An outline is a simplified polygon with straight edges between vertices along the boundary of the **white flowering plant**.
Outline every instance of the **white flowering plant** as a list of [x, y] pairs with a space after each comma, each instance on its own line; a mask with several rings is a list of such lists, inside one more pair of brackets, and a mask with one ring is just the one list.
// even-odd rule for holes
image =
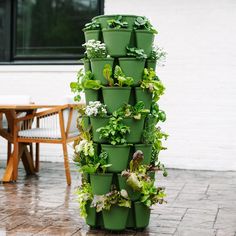
[[93, 173], [101, 173], [99, 172], [105, 173], [106, 169], [112, 165], [108, 163], [108, 154], [105, 152], [101, 152], [98, 156], [98, 154], [94, 145], [93, 141], [85, 139], [82, 139], [75, 147], [75, 152], [74, 161], [75, 165], [79, 168], [79, 172], [92, 174]]
[[85, 111], [85, 115], [90, 116], [99, 116], [103, 117], [108, 114], [107, 113], [106, 105], [103, 104], [99, 101], [91, 101], [90, 100], [89, 105], [86, 106]]
[[104, 58], [109, 57], [107, 53], [106, 47], [104, 43], [101, 43], [101, 41], [97, 41], [93, 39], [92, 39], [82, 45], [86, 49], [85, 54], [88, 59], [97, 58]]

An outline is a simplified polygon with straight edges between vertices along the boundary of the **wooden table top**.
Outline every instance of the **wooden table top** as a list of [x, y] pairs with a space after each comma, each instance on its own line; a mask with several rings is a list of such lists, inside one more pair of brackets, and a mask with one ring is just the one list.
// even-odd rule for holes
[[0, 104], [0, 110], [30, 110], [44, 108], [51, 108], [60, 106], [62, 105], [50, 105], [34, 104], [27, 104], [17, 105], [11, 104], [13, 105], [6, 104], [8, 105], [4, 104]]

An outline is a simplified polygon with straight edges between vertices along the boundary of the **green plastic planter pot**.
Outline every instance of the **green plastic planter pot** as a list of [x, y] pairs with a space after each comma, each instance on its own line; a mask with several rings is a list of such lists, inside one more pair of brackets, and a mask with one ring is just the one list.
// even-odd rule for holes
[[86, 209], [87, 216], [86, 219], [86, 224], [88, 224], [90, 226], [95, 227], [96, 225], [96, 208], [94, 207], [90, 207], [91, 202], [89, 202], [88, 204], [87, 202]]
[[141, 60], [139, 60], [135, 58], [129, 58], [125, 57], [127, 58], [119, 58], [119, 64], [122, 70], [126, 76], [128, 76], [133, 77], [134, 81], [134, 86], [138, 86], [140, 83], [142, 79], [144, 69], [145, 65], [145, 59]]
[[144, 160], [143, 158], [142, 164], [147, 165], [149, 165], [151, 161], [152, 148], [152, 144], [136, 144], [134, 145], [135, 151], [140, 150], [142, 151], [144, 155]]
[[90, 40], [94, 40], [98, 41], [100, 40], [100, 36], [101, 32], [100, 30], [87, 30], [83, 29], [84, 34], [85, 38], [85, 42], [88, 42]]
[[119, 108], [125, 104], [127, 104], [129, 101], [131, 90], [131, 88], [129, 87], [106, 87], [102, 88], [103, 99], [105, 104], [107, 105], [107, 109], [109, 113], [111, 113], [115, 111]]
[[107, 20], [109, 20], [117, 17], [117, 15], [99, 15], [91, 19], [93, 20], [97, 20], [100, 24], [102, 29], [105, 28], [107, 28], [108, 27]]
[[108, 83], [108, 82], [103, 75], [103, 70], [105, 65], [108, 64], [113, 68], [114, 58], [92, 58], [90, 61], [91, 65], [91, 69], [94, 76], [94, 79], [99, 80], [100, 80], [102, 85], [107, 85]]
[[120, 190], [124, 189], [126, 190], [130, 199], [130, 200], [135, 201], [139, 199], [140, 199], [141, 195], [141, 193], [133, 190], [132, 187], [129, 186], [126, 181], [128, 179], [126, 178], [121, 176], [121, 174], [119, 174], [117, 175], [118, 179], [119, 188]]
[[112, 206], [110, 210], [104, 210], [102, 211], [104, 223], [104, 228], [109, 230], [120, 231], [125, 229], [129, 212], [129, 208], [125, 207], [116, 206]]
[[90, 89], [85, 89], [84, 91], [85, 95], [86, 105], [88, 105], [90, 101], [98, 101], [99, 99], [99, 95], [98, 90]]
[[[100, 15], [95, 17], [91, 20], [98, 20], [101, 25], [102, 28], [106, 28], [108, 27], [107, 20], [113, 19], [117, 18], [118, 15]], [[138, 16], [134, 15], [122, 15], [123, 19], [122, 20], [127, 22], [128, 24], [128, 29], [132, 29], [134, 24], [134, 22]]]
[[155, 72], [156, 68], [156, 60], [152, 60], [148, 59], [146, 61], [146, 68], [150, 69], [151, 67]]
[[127, 221], [126, 226], [126, 228], [135, 228], [135, 222], [134, 209], [133, 202], [131, 208], [129, 208], [129, 212]]
[[84, 66], [84, 68], [85, 72], [90, 71], [91, 67], [90, 66], [90, 60], [88, 59], [82, 59]]
[[109, 56], [110, 54], [112, 57], [116, 57], [125, 56], [126, 54], [126, 47], [129, 46], [130, 42], [132, 29], [103, 29], [102, 32], [103, 32], [103, 36], [104, 42], [106, 45]]
[[140, 120], [136, 120], [132, 118], [125, 118], [123, 121], [123, 123], [129, 127], [130, 127], [130, 132], [126, 137], [127, 143], [139, 143], [141, 142], [142, 132], [143, 134], [144, 120], [145, 120], [143, 116]]
[[122, 15], [123, 17], [123, 21], [126, 21], [128, 24], [128, 29], [133, 29], [134, 23], [136, 19], [138, 16], [136, 15]]
[[94, 195], [102, 195], [108, 193], [110, 191], [113, 175], [112, 173], [106, 173], [104, 174], [90, 174], [90, 180], [91, 184], [92, 192]]
[[134, 202], [134, 210], [135, 220], [136, 228], [146, 228], [148, 226], [150, 218], [150, 208], [143, 204], [144, 203], [138, 202]]
[[152, 93], [150, 93], [148, 89], [144, 89], [140, 87], [135, 87], [135, 91], [136, 103], [140, 101], [143, 101], [144, 103], [145, 109], [149, 109], [151, 108], [152, 100]]
[[90, 120], [92, 128], [92, 133], [93, 141], [99, 143], [106, 143], [106, 140], [105, 139], [101, 139], [99, 138], [100, 134], [96, 131], [98, 128], [103, 127], [107, 125], [109, 121], [109, 117], [90, 117]]
[[101, 144], [101, 150], [107, 152], [108, 156], [108, 164], [111, 164], [111, 167], [108, 167], [107, 170], [109, 172], [113, 172], [115, 173], [120, 172], [126, 169], [128, 165], [130, 150], [130, 146], [126, 145], [111, 145]]
[[152, 50], [154, 39], [154, 34], [151, 32], [147, 30], [135, 30], [136, 40], [137, 48], [142, 48], [147, 55], [149, 57]]

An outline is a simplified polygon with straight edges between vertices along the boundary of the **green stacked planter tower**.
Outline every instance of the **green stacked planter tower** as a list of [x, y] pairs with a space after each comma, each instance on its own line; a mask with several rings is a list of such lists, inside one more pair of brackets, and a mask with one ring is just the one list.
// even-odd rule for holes
[[[150, 217], [150, 208], [155, 198], [155, 204], [164, 202], [164, 188], [154, 188], [154, 174], [151, 169], [164, 169], [162, 164], [155, 165], [160, 150], [164, 148], [160, 145], [156, 147], [166, 135], [157, 130], [159, 136], [149, 140], [145, 140], [145, 133], [150, 129], [154, 129], [157, 122], [165, 120], [165, 113], [160, 111], [156, 102], [163, 93], [164, 87], [155, 73], [155, 62], [151, 61], [151, 68], [149, 63], [153, 46], [155, 32], [149, 21], [142, 29], [142, 21], [148, 19], [132, 15], [102, 15], [94, 18], [93, 22], [100, 25], [100, 29], [84, 30], [86, 42], [94, 40], [104, 43], [109, 56], [101, 58], [84, 58], [84, 71], [91, 72], [93, 81], [99, 81], [99, 88], [94, 89], [84, 88], [87, 107], [91, 105], [91, 101], [101, 103], [106, 111], [101, 115], [84, 115], [80, 120], [79, 125], [86, 141], [80, 141], [75, 148], [75, 153], [79, 154], [75, 158], [82, 174], [82, 186], [78, 192], [80, 207], [83, 211], [82, 215], [86, 218], [86, 223], [92, 227], [116, 231], [124, 230], [128, 228], [135, 229], [143, 229], [148, 226]], [[127, 184], [127, 176], [132, 176], [132, 169], [135, 164], [135, 159], [141, 156], [139, 164], [143, 170], [143, 176], [151, 183], [148, 191], [152, 188], [154, 192], [151, 201], [151, 193], [145, 198], [144, 187], [133, 188], [132, 185]], [[101, 199], [105, 196], [115, 203], [108, 207], [104, 207], [105, 203]], [[143, 56], [140, 58], [128, 48], [133, 48], [133, 52], [139, 50]], [[119, 127], [118, 133], [111, 131], [109, 127]], [[130, 80], [131, 76], [132, 83], [125, 82], [121, 85], [123, 80]], [[137, 26], [137, 18], [140, 23], [140, 30]], [[101, 159], [100, 163], [96, 163], [96, 158]], [[88, 112], [85, 106], [84, 111]], [[99, 105], [94, 105], [97, 109]]]

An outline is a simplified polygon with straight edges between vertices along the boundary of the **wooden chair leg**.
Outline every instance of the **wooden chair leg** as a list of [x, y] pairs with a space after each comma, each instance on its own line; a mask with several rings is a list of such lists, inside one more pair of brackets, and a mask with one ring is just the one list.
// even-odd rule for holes
[[68, 157], [67, 145], [68, 144], [64, 143], [61, 145], [63, 146], [64, 162], [65, 173], [66, 175], [67, 185], [71, 185], [71, 180], [70, 169]]
[[35, 166], [35, 172], [39, 172], [39, 160], [40, 150], [40, 146], [39, 145], [41, 144], [37, 143], [36, 144], [36, 151]]
[[7, 147], [7, 164], [8, 164], [10, 156], [12, 152], [12, 146], [10, 142], [8, 140]]

